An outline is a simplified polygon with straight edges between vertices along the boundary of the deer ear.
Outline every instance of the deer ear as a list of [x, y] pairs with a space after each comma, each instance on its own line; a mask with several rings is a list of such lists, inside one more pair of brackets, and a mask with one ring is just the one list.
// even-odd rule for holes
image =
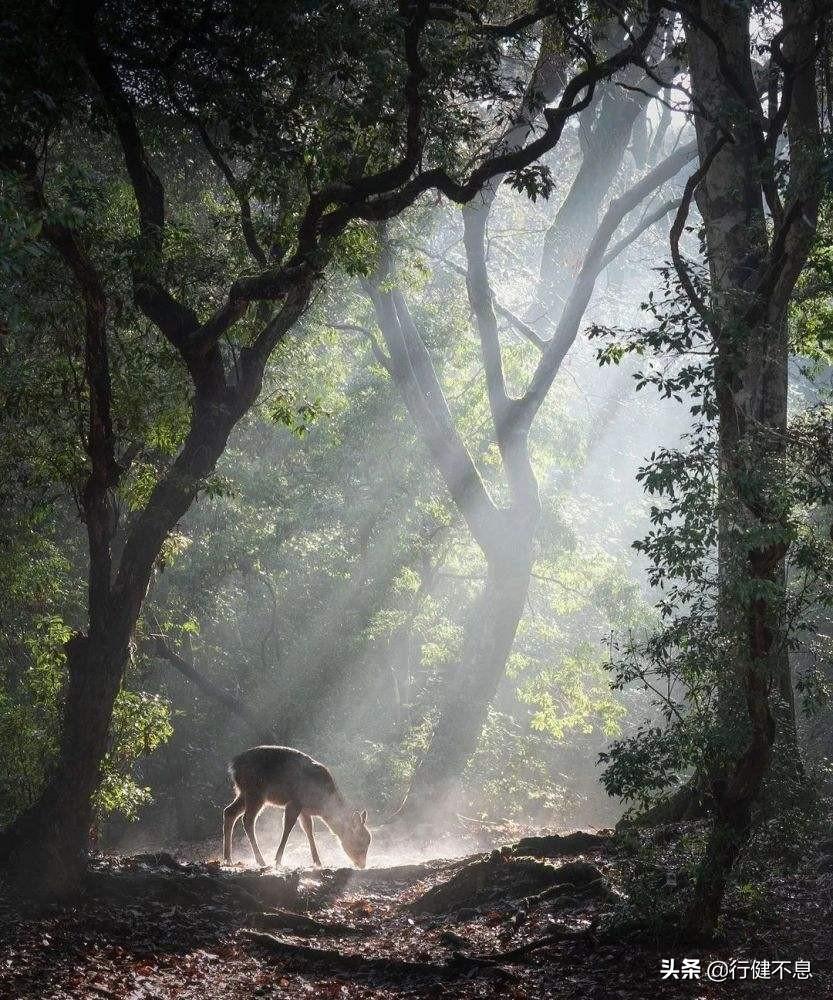
[[367, 811], [366, 809], [361, 811], [360, 815], [360, 819], [363, 825], [364, 824], [365, 824], [367, 820]]

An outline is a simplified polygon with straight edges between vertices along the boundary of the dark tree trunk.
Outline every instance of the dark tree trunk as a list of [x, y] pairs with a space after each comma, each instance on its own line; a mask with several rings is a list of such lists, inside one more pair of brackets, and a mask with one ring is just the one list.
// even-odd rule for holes
[[77, 886], [89, 847], [93, 795], [100, 781], [100, 770], [107, 748], [113, 708], [124, 675], [129, 644], [151, 580], [154, 564], [168, 535], [193, 502], [200, 487], [222, 453], [232, 427], [256, 398], [259, 380], [234, 393], [212, 399], [197, 395], [194, 402], [191, 430], [180, 454], [167, 474], [160, 480], [128, 536], [115, 578], [111, 583], [110, 541], [112, 537], [110, 506], [103, 500], [112, 483], [97, 484], [95, 463], [86, 492], [87, 529], [90, 542], [89, 603], [90, 635], [77, 634], [66, 644], [67, 680], [64, 692], [59, 751], [56, 765], [37, 801], [7, 828], [0, 839], [0, 858], [9, 877], [29, 894], [58, 896]]
[[85, 865], [93, 817], [92, 799], [100, 780], [100, 767], [107, 748], [113, 706], [120, 686], [127, 655], [126, 644], [76, 635], [66, 644], [67, 678], [61, 726], [61, 737], [57, 764], [38, 800], [5, 832], [0, 843], [7, 860], [7, 869], [14, 882], [33, 895], [62, 895], [76, 886]]
[[[815, 28], [809, 3], [783, 4], [785, 73], [791, 78], [783, 90], [790, 107], [786, 119], [790, 148], [790, 180], [787, 205], [782, 208], [774, 184], [773, 152], [779, 135], [763, 136], [760, 121], [760, 99], [751, 61], [749, 7], [722, 0], [703, 0], [686, 24], [693, 93], [703, 112], [695, 120], [704, 174], [698, 202], [704, 220], [710, 273], [710, 303], [701, 310], [709, 323], [716, 346], [715, 387], [718, 412], [719, 493], [718, 620], [725, 656], [724, 679], [719, 693], [721, 722], [728, 736], [714, 751], [709, 765], [714, 807], [714, 824], [686, 918], [688, 929], [698, 937], [714, 932], [730, 873], [749, 838], [753, 810], [769, 768], [777, 732], [787, 757], [796, 753], [792, 687], [784, 633], [786, 586], [784, 559], [789, 535], [783, 501], [778, 500], [778, 486], [784, 482], [786, 456], [788, 335], [786, 317], [790, 296], [812, 242], [818, 205], [818, 126], [813, 53]], [[769, 239], [764, 203], [775, 218], [775, 235]]]

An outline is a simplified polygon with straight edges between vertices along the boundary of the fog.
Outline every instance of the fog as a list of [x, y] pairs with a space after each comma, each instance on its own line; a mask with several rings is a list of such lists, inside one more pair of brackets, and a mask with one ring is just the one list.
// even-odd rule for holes
[[[498, 451], [480, 336], [466, 285], [467, 262], [461, 210], [441, 203], [416, 209], [378, 235], [390, 262], [381, 286], [371, 272], [336, 274], [271, 364], [260, 407], [234, 432], [212, 488], [183, 520], [177, 548], [155, 579], [149, 620], [208, 682], [249, 710], [249, 721], [177, 673], [173, 663], [157, 658], [140, 664], [141, 684], [170, 704], [174, 736], [139, 765], [138, 783], [154, 790], [136, 822], [113, 822], [106, 836], [121, 850], [186, 841], [192, 853], [216, 856], [219, 810], [230, 798], [225, 765], [239, 750], [264, 740], [297, 746], [328, 764], [348, 799], [368, 808], [376, 832], [375, 863], [390, 864], [469, 851], [494, 827], [565, 829], [611, 825], [622, 811], [600, 788], [596, 755], [648, 712], [644, 692], [610, 692], [604, 665], [610, 640], [651, 623], [653, 598], [632, 542], [647, 531], [649, 503], [635, 475], [651, 451], [676, 445], [690, 424], [686, 402], [659, 398], [650, 386], [636, 392], [635, 377], [645, 358], [600, 367], [591, 327], [630, 330], [654, 321], [643, 305], [652, 291], [661, 295], [659, 271], [667, 262], [668, 214], [641, 229], [663, 203], [677, 197], [692, 166], [687, 162], [626, 214], [613, 233], [634, 237], [598, 276], [569, 348], [529, 432], [528, 455], [541, 500], [529, 594], [481, 739], [453, 799], [433, 809], [433, 828], [387, 836], [383, 825], [402, 803], [414, 767], [429, 748], [445, 684], [465, 667], [466, 636], [478, 631], [478, 598], [487, 577], [487, 562], [448, 487], [385, 359], [389, 347], [372, 298], [398, 287], [447, 401], [449, 419], [497, 507], [511, 505], [511, 492]], [[557, 182], [551, 197], [531, 199], [503, 184], [495, 188], [484, 243], [509, 396], [523, 394], [576, 282], [581, 258], [607, 205], [692, 137], [684, 116], [609, 84], [591, 110], [571, 125], [547, 164]], [[599, 178], [587, 166], [609, 122], [630, 99], [638, 126], [599, 202]], [[269, 846], [280, 837], [280, 812], [268, 809], [260, 819], [261, 840]], [[296, 830], [285, 863], [305, 864], [306, 841]], [[340, 849], [325, 832], [321, 857], [335, 865]]]

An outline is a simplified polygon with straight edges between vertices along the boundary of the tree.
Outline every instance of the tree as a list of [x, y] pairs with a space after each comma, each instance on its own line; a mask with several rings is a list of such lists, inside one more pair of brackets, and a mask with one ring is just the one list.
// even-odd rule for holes
[[[432, 808], [450, 793], [474, 751], [488, 711], [504, 673], [524, 607], [535, 557], [534, 547], [540, 514], [538, 483], [529, 452], [531, 427], [579, 332], [599, 276], [638, 235], [669, 211], [669, 205], [644, 213], [632, 230], [613, 242], [622, 224], [686, 166], [696, 153], [692, 142], [663, 155], [660, 148], [655, 165], [641, 176], [620, 178], [623, 189], [599, 212], [600, 192], [620, 170], [633, 124], [653, 93], [649, 91], [622, 110], [617, 76], [607, 82], [591, 144], [555, 220], [545, 235], [542, 270], [558, 273], [563, 302], [553, 288], [546, 294], [548, 313], [535, 324], [544, 335], [495, 302], [487, 265], [487, 226], [501, 178], [495, 177], [462, 212], [465, 265], [443, 262], [463, 276], [480, 347], [493, 431], [509, 493], [505, 506], [490, 495], [454, 421], [432, 360], [402, 291], [396, 287], [392, 260], [386, 259], [373, 280], [364, 283], [388, 354], [379, 358], [400, 391], [407, 408], [488, 566], [485, 585], [473, 607], [465, 644], [442, 699], [429, 750], [415, 771], [406, 808], [420, 810], [422, 802]], [[496, 156], [523, 146], [542, 110], [557, 97], [577, 55], [552, 32], [545, 33], [526, 93], [511, 129], [495, 145]], [[529, 340], [539, 352], [524, 391], [515, 397], [508, 391], [500, 338], [500, 321]], [[664, 70], [674, 66], [671, 22], [651, 25], [651, 40], [645, 47]], [[646, 77], [641, 55], [618, 63], [630, 86], [645, 78], [653, 88], [653, 68]], [[570, 231], [569, 251], [560, 241], [569, 237], [564, 219], [583, 205], [585, 236]], [[611, 115], [618, 120], [619, 141], [607, 155], [602, 180], [597, 165], [602, 143], [611, 141]], [[626, 31], [618, 21], [607, 23], [608, 47], [614, 50]], [[534, 182], [529, 192], [534, 199], [543, 192]], [[549, 193], [546, 174], [539, 177], [545, 195]], [[598, 111], [594, 102], [583, 113]]]
[[[617, 686], [637, 680], [653, 693], [663, 724], [650, 723], [606, 754], [605, 784], [611, 792], [648, 800], [688, 769], [695, 769], [694, 787], [704, 785], [715, 821], [684, 922], [692, 935], [709, 935], [715, 928], [729, 874], [749, 838], [753, 815], [777, 745], [793, 782], [799, 770], [789, 652], [806, 632], [809, 606], [829, 600], [827, 558], [814, 541], [806, 512], [824, 504], [824, 488], [809, 485], [799, 434], [788, 434], [787, 405], [790, 301], [814, 241], [823, 176], [815, 78], [819, 11], [811, 5], [783, 5], [783, 28], [752, 38], [752, 7], [712, 2], [684, 9], [700, 166], [688, 182], [671, 230], [671, 258], [664, 300], [650, 302], [657, 324], [602, 352], [603, 361], [626, 349], [674, 356], [677, 363], [671, 369], [656, 364], [639, 374], [640, 385], [654, 384], [665, 394], [689, 398], [693, 422], [684, 447], [655, 453], [640, 474], [649, 492], [665, 500], [652, 509], [653, 530], [637, 545], [650, 559], [651, 582], [665, 589], [658, 606], [662, 626], [644, 641], [626, 643], [615, 663]], [[679, 247], [694, 200], [702, 215], [701, 260], [691, 264]], [[764, 75], [755, 72], [753, 52], [770, 56]], [[761, 112], [761, 78], [768, 79], [767, 114]], [[791, 593], [787, 580], [788, 561], [798, 582]], [[682, 793], [671, 800], [684, 807], [692, 798]]]
[[[67, 673], [58, 761], [38, 800], [2, 834], [6, 865], [33, 889], [56, 893], [74, 885], [84, 864], [90, 808], [134, 629], [166, 539], [208, 479], [234, 427], [258, 397], [267, 360], [307, 307], [323, 273], [357, 223], [391, 218], [432, 188], [463, 204], [497, 173], [525, 169], [556, 141], [568, 118], [589, 101], [595, 83], [619, 64], [616, 59], [587, 66], [535, 141], [511, 154], [480, 157], [472, 147], [482, 129], [477, 99], [504, 97], [496, 72], [499, 45], [538, 17], [494, 26], [483, 16], [404, 0], [398, 7], [324, 3], [290, 18], [249, 3], [226, 10], [163, 4], [76, 3], [14, 7], [8, 14], [4, 43], [4, 113], [15, 125], [3, 138], [1, 163], [34, 235], [74, 281], [75, 298], [65, 303], [65, 319], [80, 322], [80, 343], [64, 348], [83, 357], [83, 379], [76, 396], [86, 414], [77, 436], [83, 452], [81, 481], [76, 486], [89, 554], [87, 625], [65, 644]], [[113, 368], [113, 338], [125, 329], [160, 340], [174, 379], [185, 387], [188, 411], [171, 462], [159, 463], [145, 504], [126, 524], [120, 519], [116, 496], [148, 441], [124, 417]], [[200, 236], [222, 219], [228, 229], [228, 254], [200, 256]], [[203, 176], [213, 167], [225, 183], [220, 211], [205, 205]], [[84, 184], [68, 183], [69, 165], [85, 164]], [[30, 291], [23, 278], [16, 284], [18, 301]], [[236, 207], [236, 227], [227, 227], [229, 205]], [[205, 270], [188, 273], [196, 255]], [[379, 36], [392, 40], [384, 51], [375, 43]], [[567, 13], [568, 29], [577, 30], [573, 11]]]
[[[770, 484], [784, 478], [787, 415], [788, 305], [813, 242], [821, 190], [821, 148], [816, 87], [816, 39], [821, 11], [812, 3], [781, 4], [782, 28], [769, 39], [767, 110], [763, 114], [752, 59], [751, 6], [709, 1], [684, 8], [701, 168], [689, 185], [671, 235], [678, 238], [696, 185], [704, 225], [709, 277], [707, 302], [701, 297], [677, 251], [674, 258], [682, 284], [712, 333], [716, 348], [715, 371], [718, 420], [719, 568], [718, 616], [724, 641], [726, 695], [745, 736], [744, 745], [732, 758], [713, 762], [709, 777], [715, 804], [715, 822], [689, 913], [689, 925], [695, 932], [710, 933], [717, 922], [728, 873], [749, 835], [752, 808], [769, 767], [778, 711], [771, 690], [790, 706], [792, 699], [782, 642], [785, 581], [784, 558], [789, 540], [789, 526]], [[788, 165], [779, 159], [779, 139], [785, 131], [789, 146]]]

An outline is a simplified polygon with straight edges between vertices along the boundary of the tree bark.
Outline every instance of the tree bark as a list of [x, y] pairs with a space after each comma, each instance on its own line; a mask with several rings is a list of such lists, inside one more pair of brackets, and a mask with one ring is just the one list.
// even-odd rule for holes
[[5, 857], [5, 867], [12, 881], [32, 896], [63, 895], [76, 885], [86, 862], [92, 818], [92, 797], [100, 781], [100, 764], [106, 752], [113, 706], [121, 681], [127, 646], [101, 642], [95, 643], [78, 634], [67, 645], [67, 682], [57, 765], [40, 797], [1, 835], [0, 851]]
[[426, 819], [437, 815], [460, 794], [459, 782], [468, 763], [475, 751], [492, 703], [505, 673], [506, 665], [525, 606], [532, 566], [532, 545], [536, 521], [531, 519], [522, 532], [506, 531], [513, 544], [503, 546], [503, 552], [490, 552], [487, 556], [488, 568], [485, 586], [472, 608], [461, 655], [452, 675], [446, 678], [429, 748], [415, 769], [407, 796], [399, 812], [404, 815]]
[[[702, 113], [695, 120], [704, 174], [697, 202], [705, 223], [711, 298], [704, 307], [690, 283], [687, 290], [710, 327], [716, 346], [715, 374], [719, 462], [718, 623], [726, 653], [724, 679], [720, 692], [720, 722], [727, 735], [709, 761], [714, 807], [714, 824], [686, 918], [687, 926], [696, 937], [714, 932], [730, 872], [749, 838], [753, 808], [770, 765], [778, 712], [789, 715], [792, 701], [783, 620], [786, 597], [784, 560], [788, 535], [784, 506], [776, 492], [784, 480], [788, 345], [786, 313], [792, 289], [811, 245], [818, 203], [818, 181], [808, 170], [818, 126], [814, 86], [813, 23], [810, 4], [784, 4], [783, 87], [791, 156], [788, 206], [783, 209], [773, 183], [774, 153], [783, 118], [774, 111], [764, 125], [753, 72], [748, 8], [723, 0], [703, 0], [685, 19], [693, 95]], [[775, 236], [768, 237], [765, 204], [775, 221]], [[687, 279], [678, 256], [676, 262], [684, 286]]]

